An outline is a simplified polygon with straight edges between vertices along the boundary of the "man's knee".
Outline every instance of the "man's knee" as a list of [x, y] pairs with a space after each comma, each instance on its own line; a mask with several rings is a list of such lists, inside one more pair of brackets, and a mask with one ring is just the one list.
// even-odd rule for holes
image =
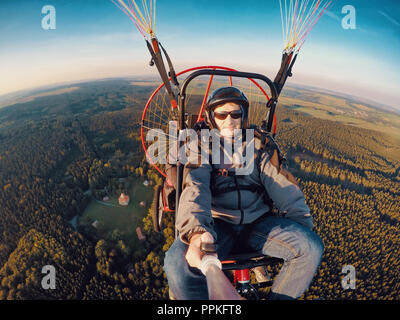
[[309, 230], [305, 232], [303, 231], [294, 233], [294, 237], [297, 239], [294, 243], [292, 252], [293, 254], [293, 258], [298, 258], [305, 259], [310, 262], [312, 262], [317, 265], [320, 263], [321, 259], [324, 249], [324, 245], [320, 237], [313, 231]]
[[177, 278], [181, 275], [182, 277], [182, 271], [184, 267], [183, 263], [186, 263], [185, 256], [186, 249], [184, 243], [178, 243], [179, 240], [176, 240], [166, 253], [165, 255], [163, 268], [167, 275], [168, 279]]
[[174, 243], [166, 253], [164, 261], [164, 270], [167, 276], [169, 287], [176, 299], [180, 300], [183, 299], [207, 299], [208, 295], [207, 287], [205, 278], [201, 271], [190, 267], [187, 262], [185, 256], [188, 246], [177, 240], [179, 242]]
[[320, 261], [321, 261], [324, 250], [324, 245], [322, 240], [319, 236], [319, 235], [312, 231], [312, 235], [308, 238], [308, 243], [306, 255], [317, 265], [319, 265]]

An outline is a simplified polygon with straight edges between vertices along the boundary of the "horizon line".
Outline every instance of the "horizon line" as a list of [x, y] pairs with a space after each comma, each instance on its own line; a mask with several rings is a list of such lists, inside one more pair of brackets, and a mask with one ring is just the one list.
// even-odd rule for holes
[[[5, 97], [10, 96], [10, 101], [13, 95], [28, 93], [33, 91], [37, 91], [54, 88], [66, 86], [70, 85], [75, 84], [105, 80], [127, 79], [134, 78], [138, 78], [142, 77], [156, 80], [160, 80], [159, 81], [161, 85], [162, 81], [157, 75], [145, 74], [137, 74], [139, 75], [126, 76], [128, 75], [115, 76], [99, 78], [85, 78], [74, 80], [61, 82], [57, 82], [49, 84], [17, 90], [2, 94], [0, 94], [0, 109], [12, 106], [19, 103], [19, 102], [1, 106], [1, 100], [6, 102], [7, 98]], [[394, 110], [391, 111], [400, 111], [400, 108], [390, 105], [386, 103], [379, 102], [373, 99], [351, 94], [339, 91], [324, 87], [320, 87], [315, 85], [304, 84], [294, 83], [286, 83], [285, 86], [290, 87], [296, 87], [308, 88], [315, 91], [319, 90], [323, 90], [327, 91], [331, 94], [338, 94], [342, 98], [347, 98], [360, 99], [356, 102], [370, 103], [374, 103], [379, 106], [387, 107]]]

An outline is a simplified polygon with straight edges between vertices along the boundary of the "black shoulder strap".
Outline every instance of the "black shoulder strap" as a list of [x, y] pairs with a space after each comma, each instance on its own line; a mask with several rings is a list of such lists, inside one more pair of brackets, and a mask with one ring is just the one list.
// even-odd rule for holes
[[[255, 148], [257, 153], [256, 156], [256, 162], [257, 168], [259, 172], [259, 178], [262, 184], [261, 176], [262, 172], [261, 163], [261, 155], [264, 150], [266, 150], [265, 141], [266, 140], [259, 139], [256, 135], [255, 138]], [[270, 208], [270, 210], [272, 210], [274, 206], [274, 204], [267, 191], [263, 186], [262, 189], [263, 187], [264, 201]]]
[[261, 148], [269, 154], [269, 155], [271, 159], [276, 149], [278, 155], [279, 165], [279, 166], [285, 163], [287, 160], [281, 151], [278, 145], [272, 135], [272, 134], [261, 131], [259, 128], [254, 128], [254, 134], [256, 141], [259, 139], [261, 144]]

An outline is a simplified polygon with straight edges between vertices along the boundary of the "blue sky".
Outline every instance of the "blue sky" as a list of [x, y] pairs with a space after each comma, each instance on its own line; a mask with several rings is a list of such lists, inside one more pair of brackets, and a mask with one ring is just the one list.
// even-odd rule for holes
[[[0, 95], [19, 90], [60, 82], [109, 77], [157, 74], [155, 69], [148, 66], [149, 56], [142, 37], [127, 17], [109, 0], [0, 0]], [[312, 85], [368, 98], [400, 108], [400, 64], [398, 60], [400, 49], [400, 2], [392, 0], [378, 1], [351, 0], [347, 1], [337, 0], [334, 5], [315, 27], [300, 54], [294, 69], [294, 77], [288, 80], [292, 83]], [[156, 32], [159, 39], [167, 49], [178, 71], [197, 65], [222, 65], [238, 69], [263, 73], [273, 79], [279, 66], [283, 46], [279, 5], [279, 0], [232, 0], [228, 1], [194, 0], [157, 0]], [[56, 10], [56, 30], [42, 30], [41, 23], [43, 16], [41, 10], [44, 5], [53, 5]], [[357, 29], [347, 30], [342, 28], [341, 21], [344, 16], [342, 9], [344, 5], [352, 5], [356, 9]]]

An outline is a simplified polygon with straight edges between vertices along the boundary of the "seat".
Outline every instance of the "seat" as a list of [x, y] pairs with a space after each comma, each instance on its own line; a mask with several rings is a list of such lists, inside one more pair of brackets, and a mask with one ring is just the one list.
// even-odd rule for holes
[[223, 258], [221, 262], [222, 262], [222, 270], [238, 270], [255, 268], [255, 267], [267, 265], [275, 265], [284, 261], [280, 258], [271, 257], [258, 252], [252, 252], [254, 253], [249, 253], [233, 254]]

